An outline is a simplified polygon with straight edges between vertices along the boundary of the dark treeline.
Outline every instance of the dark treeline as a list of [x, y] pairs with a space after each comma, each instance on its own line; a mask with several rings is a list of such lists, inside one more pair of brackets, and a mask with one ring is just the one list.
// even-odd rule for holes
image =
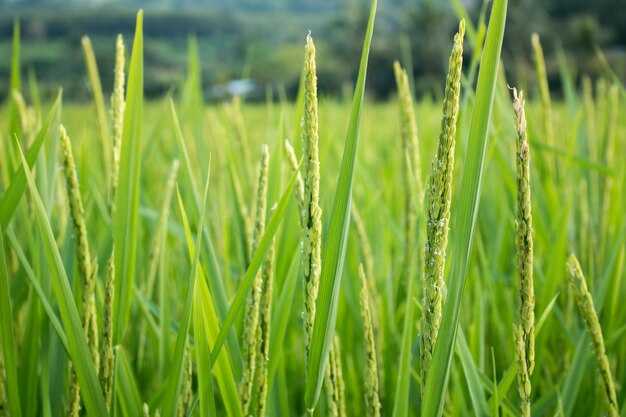
[[[145, 8], [146, 95], [159, 96], [179, 85], [186, 71], [188, 35], [197, 36], [207, 99], [218, 98], [215, 87], [240, 78], [251, 78], [257, 87], [254, 97], [263, 98], [267, 87], [282, 88], [292, 97], [295, 92], [301, 65], [305, 34], [311, 29], [318, 48], [318, 70], [321, 94], [338, 95], [351, 85], [355, 76], [369, 4], [366, 0], [181, 0], [105, 1], [9, 0], [0, 6], [0, 60], [0, 79], [7, 79], [10, 63], [12, 22], [17, 17], [21, 25], [22, 47], [21, 59], [24, 76], [30, 71], [37, 77], [44, 94], [52, 94], [60, 84], [64, 87], [66, 97], [80, 101], [90, 98], [80, 39], [84, 35], [90, 35], [97, 57], [104, 89], [111, 87], [115, 35], [122, 32], [130, 46], [134, 27], [134, 15], [137, 8]], [[534, 75], [530, 39], [533, 31], [540, 34], [545, 54], [551, 86], [558, 94], [560, 82], [556, 56], [557, 49], [562, 47], [573, 76], [577, 80], [583, 72], [596, 77], [604, 71], [596, 55], [596, 47], [601, 48], [613, 69], [622, 80], [626, 78], [626, 10], [619, 0], [510, 0], [503, 55], [508, 81], [534, 90]], [[379, 3], [379, 17], [370, 57], [368, 92], [373, 98], [384, 99], [394, 92], [393, 60], [412, 61], [416, 95], [439, 96], [458, 16], [448, 1], [426, 0], [386, 0]], [[481, 0], [461, 0], [475, 23], [483, 7]], [[0, 97], [6, 98], [7, 83], [0, 83]], [[473, 51], [467, 47], [466, 60]]]

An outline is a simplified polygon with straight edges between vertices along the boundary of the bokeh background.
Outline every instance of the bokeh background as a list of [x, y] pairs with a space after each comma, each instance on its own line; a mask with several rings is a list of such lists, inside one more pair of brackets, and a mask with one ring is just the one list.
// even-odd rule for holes
[[[302, 62], [305, 34], [311, 29], [318, 49], [318, 70], [320, 93], [326, 95], [341, 95], [348, 91], [355, 78], [369, 4], [366, 0], [1, 0], [0, 5], [0, 101], [7, 97], [13, 21], [19, 20], [21, 26], [22, 68], [39, 82], [42, 95], [50, 97], [62, 85], [65, 100], [88, 101], [91, 97], [80, 39], [88, 34], [94, 47], [105, 94], [112, 84], [115, 34], [122, 33], [130, 47], [134, 28], [136, 10], [143, 7], [145, 13], [145, 88], [147, 97], [157, 97], [177, 89], [186, 73], [187, 49], [190, 35], [197, 39], [200, 53], [205, 97], [209, 101], [222, 99], [235, 89], [248, 92], [249, 100], [263, 100], [268, 91], [283, 92], [291, 98], [295, 93]], [[622, 0], [510, 0], [503, 52], [507, 79], [516, 85], [534, 89], [534, 75], [530, 42], [531, 32], [540, 34], [547, 62], [548, 78], [554, 95], [558, 98], [560, 87], [557, 59], [560, 50], [577, 79], [579, 74], [599, 75], [603, 69], [596, 49], [601, 50], [620, 79], [626, 79], [626, 3]], [[376, 33], [372, 45], [368, 81], [368, 96], [382, 101], [394, 93], [393, 60], [412, 61], [417, 97], [429, 95], [436, 99], [441, 94], [452, 36], [459, 22], [454, 2], [462, 3], [475, 23], [486, 6], [482, 0], [381, 0], [379, 4]], [[237, 80], [250, 80], [243, 83], [232, 83]]]

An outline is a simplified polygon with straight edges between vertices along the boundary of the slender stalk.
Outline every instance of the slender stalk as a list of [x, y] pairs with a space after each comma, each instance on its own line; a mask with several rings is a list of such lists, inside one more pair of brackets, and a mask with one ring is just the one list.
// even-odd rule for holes
[[[260, 305], [261, 301], [263, 286], [263, 278], [262, 271], [258, 271], [255, 278], [249, 300], [246, 307], [243, 338], [244, 342], [243, 347], [244, 373], [240, 388], [240, 394], [244, 415], [248, 416], [251, 408], [253, 396], [253, 388], [256, 374], [257, 356], [258, 349], [257, 346], [259, 326]], [[269, 158], [269, 152], [267, 146], [263, 144], [257, 192], [257, 206], [255, 224], [252, 241], [252, 255], [256, 250], [259, 242], [264, 233], [265, 225], [267, 198], [267, 182]]]
[[0, 416], [4, 417], [8, 412], [6, 393], [5, 382], [5, 368], [2, 349], [0, 347]]
[[397, 60], [394, 64], [394, 69], [399, 99], [400, 109], [401, 131], [403, 163], [405, 196], [405, 206], [404, 219], [405, 223], [404, 244], [404, 257], [400, 284], [398, 289], [409, 280], [414, 279], [415, 271], [414, 265], [415, 239], [417, 223], [416, 194], [422, 196], [423, 186], [421, 180], [421, 164], [419, 156], [417, 125], [415, 119], [412, 94], [407, 73], [401, 67]]
[[426, 229], [427, 237], [425, 248], [423, 311], [421, 325], [422, 329], [420, 349], [421, 361], [421, 381], [426, 381], [442, 316], [443, 280], [450, 214], [452, 179], [454, 164], [454, 154], [456, 139], [456, 126], [459, 108], [460, 86], [460, 79], [462, 67], [463, 40], [465, 29], [465, 24], [463, 19], [459, 26], [459, 32], [455, 35], [453, 47], [449, 63], [449, 71], [447, 76], [440, 136], [435, 158], [432, 162], [428, 193]]
[[112, 166], [111, 159], [111, 149], [109, 129], [106, 113], [101, 83], [96, 60], [92, 45], [89, 37], [84, 36], [81, 40], [87, 68], [91, 84], [95, 107], [103, 155], [105, 172], [110, 172]]
[[345, 386], [342, 369], [341, 360], [341, 355], [339, 338], [336, 334], [333, 339], [329, 354], [328, 365], [326, 369], [325, 385], [328, 398], [329, 415], [333, 417], [346, 417], [345, 398]]
[[412, 172], [412, 176], [405, 176], [405, 181], [414, 181], [418, 195], [421, 195], [423, 191], [423, 186], [421, 178], [421, 165], [418, 141], [418, 130], [414, 112], [413, 97], [412, 91], [410, 87], [409, 77], [404, 69], [400, 65], [397, 61], [394, 64], [394, 70], [399, 99], [401, 126], [401, 134], [403, 149], [407, 150], [411, 158]]
[[[70, 139], [64, 126], [60, 126], [60, 133], [61, 149], [63, 157], [63, 165], [66, 182], [67, 195], [70, 207], [70, 212], [73, 224], [74, 235], [76, 240], [76, 252], [83, 293], [83, 303], [81, 313], [81, 319], [84, 333], [97, 371], [99, 365], [98, 336], [96, 318], [95, 298], [96, 264], [92, 262], [88, 240], [83, 207], [76, 167], [73, 156]], [[76, 377], [73, 372], [71, 390], [70, 415], [77, 416], [80, 408], [80, 391]]]
[[268, 369], [270, 350], [270, 336], [271, 310], [273, 290], [274, 259], [275, 241], [273, 241], [268, 253], [262, 272], [262, 279], [263, 283], [260, 304], [259, 327], [257, 345], [258, 348], [257, 357], [256, 377], [257, 381], [257, 415], [261, 417], [265, 417], [267, 408], [269, 390], [268, 373]]
[[179, 398], [178, 411], [178, 417], [182, 417], [186, 416], [191, 406], [193, 399], [192, 385], [193, 371], [192, 354], [191, 356], [189, 345], [187, 340], [184, 356], [184, 371], [181, 394]]
[[105, 288], [103, 322], [101, 343], [101, 358], [99, 378], [108, 412], [111, 406], [115, 360], [112, 342], [113, 338], [113, 305], [115, 290], [115, 267], [114, 254], [112, 253], [108, 263]]
[[[555, 140], [554, 126], [549, 88], [544, 56], [541, 44], [540, 39], [537, 33], [533, 33], [531, 36], [531, 42], [533, 50], [542, 105], [543, 124], [546, 143], [550, 146], [556, 146]], [[551, 171], [556, 173], [556, 159], [550, 159], [548, 165]]]
[[[614, 159], [615, 145], [617, 133], [617, 127], [619, 111], [619, 87], [616, 83], [610, 87], [609, 94], [609, 115], [607, 124], [606, 135], [602, 152], [604, 165], [609, 168], [614, 168], [615, 163]], [[600, 187], [600, 193], [602, 200], [600, 222], [601, 249], [599, 253], [605, 253], [606, 244], [610, 227], [611, 215], [612, 194], [614, 185], [612, 176], [602, 176]]]
[[533, 232], [531, 206], [530, 173], [530, 154], [527, 136], [527, 126], [525, 114], [523, 93], [514, 89], [514, 109], [517, 134], [516, 170], [517, 174], [517, 209], [516, 232], [517, 264], [518, 285], [519, 317], [520, 323], [515, 332], [516, 342], [516, 357], [518, 365], [518, 389], [520, 394], [522, 415], [526, 417], [530, 416], [531, 377], [534, 368], [535, 348], [534, 322], [535, 318], [534, 314], [535, 298], [533, 284]]
[[593, 299], [587, 287], [586, 281], [580, 265], [575, 255], [571, 254], [567, 262], [567, 269], [570, 285], [575, 295], [579, 310], [589, 332], [594, 349], [598, 371], [600, 375], [601, 389], [605, 400], [606, 410], [609, 416], [614, 417], [619, 416], [619, 409], [613, 379], [611, 373], [609, 361], [606, 353], [604, 340], [601, 327], [593, 301]]
[[[160, 265], [162, 265], [162, 256], [164, 256], [165, 247], [167, 239], [167, 223], [169, 216], [169, 212], [174, 189], [176, 185], [176, 180], [180, 164], [178, 160], [173, 161], [165, 188], [163, 204], [161, 208], [150, 254], [150, 261], [148, 266], [146, 279], [143, 283], [143, 292], [148, 299], [152, 299], [158, 271]], [[140, 367], [142, 366], [145, 348], [146, 332], [146, 326], [142, 324], [138, 338], [138, 363]]]
[[113, 156], [111, 176], [111, 188], [110, 201], [112, 215], [115, 211], [115, 204], [119, 175], [119, 170], [121, 146], [125, 106], [124, 90], [125, 76], [125, 48], [122, 35], [117, 35], [116, 46], [116, 56], [114, 74], [114, 82], [113, 91], [111, 97], [111, 105], [113, 134], [112, 138], [113, 146]]
[[[301, 172], [298, 172], [296, 179], [296, 194], [299, 210], [299, 216], [301, 224], [304, 228], [304, 223], [303, 223], [305, 214], [304, 197], [304, 183], [302, 177]], [[298, 161], [294, 150], [287, 138], [284, 143], [286, 154], [291, 168], [294, 173], [298, 167]]]
[[376, 346], [370, 310], [370, 301], [367, 280], [362, 263], [359, 266], [359, 276], [361, 284], [360, 299], [361, 316], [363, 323], [363, 328], [365, 340], [365, 392], [366, 414], [369, 417], [376, 417], [380, 416], [381, 404], [379, 398], [379, 385]]
[[303, 242], [303, 251], [304, 299], [305, 357], [308, 362], [316, 308], [316, 304], [321, 268], [321, 250], [322, 228], [321, 217], [322, 211], [319, 205], [320, 182], [320, 171], [318, 141], [318, 116], [317, 83], [315, 55], [315, 46], [309, 33], [306, 40], [304, 76], [304, 113], [302, 133], [302, 137], [304, 160], [302, 169], [304, 185]]

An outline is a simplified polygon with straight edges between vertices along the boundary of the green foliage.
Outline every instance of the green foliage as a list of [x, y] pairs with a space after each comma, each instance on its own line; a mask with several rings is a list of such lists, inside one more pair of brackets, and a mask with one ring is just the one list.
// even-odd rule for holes
[[[418, 183], [426, 184], [403, 144], [399, 102], [371, 102], [364, 97], [368, 49], [379, 33], [373, 31], [374, 1], [368, 28], [362, 19], [357, 35], [366, 34], [353, 103], [320, 95], [318, 102], [321, 222], [324, 226], [321, 286], [317, 301], [310, 361], [304, 355], [301, 205], [296, 201], [302, 149], [282, 148], [285, 139], [298, 144], [305, 90], [295, 104], [269, 93], [264, 105], [242, 101], [234, 124], [229, 107], [202, 102], [200, 71], [206, 61], [200, 42], [189, 41], [189, 73], [184, 93], [152, 101], [144, 100], [142, 78], [154, 68], [142, 65], [142, 14], [138, 16], [129, 74], [116, 211], [112, 217], [109, 198], [111, 173], [105, 167], [99, 120], [91, 105], [62, 104], [60, 92], [55, 100], [16, 99], [17, 115], [30, 120], [21, 136], [3, 142], [3, 150], [16, 149], [16, 165], [0, 180], [0, 404], [11, 416], [66, 416], [73, 368], [76, 372], [84, 414], [99, 417], [149, 414], [176, 415], [183, 397], [186, 416], [244, 416], [240, 392], [245, 305], [257, 274], [271, 260], [274, 271], [269, 325], [269, 336], [267, 416], [302, 415], [314, 407], [316, 415], [329, 415], [344, 404], [346, 415], [378, 414], [377, 393], [382, 416], [520, 415], [514, 328], [529, 318], [519, 317], [516, 251], [517, 164], [525, 163], [524, 185], [531, 188], [523, 207], [532, 209], [532, 263], [533, 280], [525, 282], [535, 290], [535, 361], [530, 398], [532, 416], [603, 415], [607, 403], [595, 377], [594, 358], [606, 385], [616, 387], [610, 398], [613, 411], [624, 404], [626, 379], [625, 311], [619, 303], [626, 295], [626, 218], [626, 170], [618, 156], [626, 153], [626, 117], [622, 99], [624, 92], [606, 60], [608, 80], [586, 82], [585, 101], [574, 83], [574, 69], [560, 56], [560, 72], [568, 91], [565, 103], [552, 94], [550, 104], [531, 94], [523, 121], [516, 119], [501, 62], [507, 70], [513, 65], [500, 52], [507, 1], [494, 1], [485, 41], [462, 71], [453, 177], [450, 196], [450, 248], [443, 271], [443, 318], [427, 380], [421, 378], [420, 345], [423, 285], [415, 277], [423, 276], [426, 215]], [[99, 268], [94, 294], [98, 331], [116, 333], [112, 350], [113, 396], [109, 412], [80, 318], [83, 292], [70, 211], [63, 184], [56, 175], [63, 157], [55, 145], [61, 119], [72, 139], [76, 166], [75, 187], [80, 188], [94, 269]], [[404, 117], [413, 113], [421, 135], [417, 145], [422, 162], [433, 158], [442, 124], [441, 104], [426, 99], [403, 105]], [[267, 226], [251, 255], [247, 228], [255, 208], [256, 168], [262, 143], [269, 143], [271, 162], [267, 178]], [[565, 266], [569, 251], [577, 253], [582, 268], [569, 269], [577, 291], [586, 283], [578, 298], [584, 314], [578, 313], [576, 293], [569, 289]], [[110, 318], [107, 261], [115, 251], [116, 308]], [[483, 40], [484, 20], [466, 21], [470, 46]], [[332, 355], [332, 398], [321, 390], [328, 355]], [[318, 62], [333, 61], [323, 33], [317, 33]], [[167, 215], [167, 190], [173, 187], [178, 178], [178, 209]], [[546, 143], [544, 116], [546, 105], [552, 110], [553, 141]], [[0, 112], [0, 128], [9, 126], [13, 117], [6, 106]], [[407, 205], [417, 212], [407, 237]], [[471, 20], [473, 14], [456, 1], [456, 12]], [[2, 152], [0, 162], [6, 168], [12, 152]], [[519, 160], [525, 146], [532, 148], [529, 159]], [[415, 272], [404, 273], [407, 253]], [[178, 176], [170, 175], [176, 160], [182, 165]], [[474, 89], [472, 73], [479, 69], [478, 83]], [[553, 56], [546, 47], [546, 70]], [[515, 142], [523, 126], [524, 141]], [[205, 174], [211, 168], [211, 187]], [[107, 125], [113, 116], [105, 110]], [[318, 73], [320, 86], [327, 81]]]

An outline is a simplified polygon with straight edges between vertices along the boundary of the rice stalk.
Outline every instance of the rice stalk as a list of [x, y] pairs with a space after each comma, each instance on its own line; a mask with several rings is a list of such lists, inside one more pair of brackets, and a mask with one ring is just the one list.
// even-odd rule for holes
[[[363, 257], [364, 270], [366, 277], [371, 278], [375, 277], [374, 259], [373, 252], [369, 238], [367, 234], [365, 226], [359, 210], [354, 202], [351, 207], [351, 216], [359, 245], [359, 248]], [[376, 290], [375, 286], [372, 281], [371, 290]]]
[[318, 132], [318, 110], [315, 48], [310, 32], [306, 38], [304, 76], [304, 112], [302, 133], [303, 155], [304, 160], [302, 168], [304, 185], [303, 240], [303, 249], [302, 266], [304, 278], [304, 322], [305, 344], [305, 360], [308, 362], [316, 308], [316, 302], [319, 286], [319, 281], [321, 269], [322, 211], [319, 204], [320, 188], [320, 174]]
[[454, 39], [455, 43], [450, 57], [448, 74], [446, 84], [440, 135], [435, 158], [432, 163], [428, 192], [426, 229], [427, 237], [425, 248], [423, 311], [421, 326], [421, 342], [420, 346], [421, 366], [421, 382], [426, 381], [442, 316], [443, 279], [450, 214], [451, 192], [456, 136], [456, 126], [459, 108], [460, 86], [460, 79], [462, 67], [463, 40], [465, 29], [465, 24], [463, 19], [459, 26], [459, 30]]
[[[531, 41], [539, 86], [541, 98], [542, 108], [543, 124], [546, 143], [550, 146], [555, 146], [554, 122], [553, 119], [551, 101], [544, 56], [539, 36], [536, 32], [531, 35]], [[548, 166], [550, 171], [556, 173], [556, 159], [548, 159]]]
[[101, 343], [101, 357], [99, 379], [108, 412], [110, 409], [112, 397], [115, 357], [112, 343], [113, 337], [113, 309], [115, 289], [115, 267], [114, 254], [112, 253], [108, 263], [105, 286], [104, 307]]
[[5, 373], [4, 356], [1, 347], [0, 350], [0, 416], [5, 417], [8, 412], [6, 391], [5, 384]]
[[[302, 177], [301, 172], [298, 171], [296, 179], [296, 196], [298, 204], [299, 210], [299, 217], [302, 227], [304, 227], [304, 216], [305, 212], [304, 199], [304, 183]], [[298, 168], [299, 163], [294, 150], [288, 139], [286, 139], [284, 143], [286, 153], [292, 172], [295, 172]]]
[[[150, 260], [147, 272], [147, 276], [144, 282], [143, 292], [148, 299], [152, 298], [158, 270], [165, 248], [167, 233], [167, 224], [172, 196], [176, 184], [176, 180], [180, 164], [178, 160], [173, 161], [165, 188], [163, 204], [160, 211], [157, 224], [157, 228], [154, 236], [153, 243], [150, 253]], [[140, 366], [143, 362], [143, 353], [145, 349], [146, 327], [142, 325], [138, 338], [138, 357], [138, 362]]]
[[[600, 139], [598, 125], [598, 117], [603, 115], [597, 115], [593, 95], [592, 84], [589, 77], [585, 76], [582, 81], [583, 85], [583, 98], [585, 114], [587, 141], [587, 153], [592, 161], [597, 162], [599, 159]], [[599, 183], [599, 176], [593, 169], [589, 174], [589, 179], [588, 188], [589, 194], [588, 198], [591, 209], [596, 210], [600, 208]], [[590, 237], [590, 243], [595, 247], [596, 236], [593, 232]], [[592, 219], [591, 227], [595, 226], [595, 220]]]
[[21, 129], [26, 139], [26, 143], [31, 144], [33, 136], [36, 132], [37, 128], [37, 117], [33, 109], [27, 106], [26, 102], [22, 94], [15, 89], [12, 93], [13, 103], [14, 101], [18, 113]]
[[567, 271], [571, 288], [574, 292], [581, 316], [584, 321], [589, 332], [594, 349], [598, 371], [600, 375], [601, 389], [605, 400], [606, 410], [609, 416], [614, 417], [619, 416], [619, 409], [613, 379], [611, 373], [609, 361], [606, 353], [604, 340], [601, 327], [593, 301], [593, 299], [587, 287], [586, 281], [580, 265], [575, 255], [571, 254], [567, 262]]
[[333, 338], [331, 348], [329, 352], [328, 364], [326, 370], [325, 384], [328, 400], [329, 415], [332, 417], [346, 417], [345, 398], [345, 386], [341, 362], [341, 355], [339, 338], [336, 334]]
[[184, 371], [181, 394], [179, 398], [177, 417], [185, 417], [190, 410], [193, 399], [192, 385], [193, 371], [192, 355], [191, 355], [188, 340], [187, 342], [184, 355]]
[[607, 110], [608, 86], [606, 80], [601, 77], [596, 80], [596, 101], [595, 106], [598, 117], [597, 124], [597, 134], [599, 138], [597, 145], [598, 152], [601, 149], [602, 141], [605, 137], [609, 113]]
[[[240, 388], [240, 392], [242, 407], [245, 417], [250, 414], [253, 396], [253, 388], [255, 380], [258, 350], [257, 346], [259, 327], [260, 304], [262, 296], [263, 284], [263, 276], [262, 271], [258, 271], [255, 277], [252, 289], [246, 309], [244, 318], [243, 347], [244, 372]], [[268, 185], [267, 181], [269, 160], [269, 151], [267, 145], [262, 145], [261, 160], [257, 191], [257, 200], [255, 224], [252, 239], [252, 253], [256, 252], [259, 241], [263, 235], [265, 230], [266, 209], [267, 203], [267, 189]]]
[[[368, 285], [369, 299], [371, 322], [377, 346], [384, 346], [383, 334], [381, 324], [382, 321], [380, 312], [383, 311], [383, 303], [374, 278], [376, 275], [374, 264], [373, 250], [360, 213], [354, 201], [351, 208], [351, 219], [355, 228], [357, 239], [359, 243], [359, 248], [363, 257], [364, 271]], [[384, 395], [384, 378], [385, 376], [384, 367], [378, 370], [378, 376], [381, 395]], [[377, 360], [382, 364], [382, 355], [380, 351], [377, 351]]]
[[531, 203], [530, 174], [530, 154], [527, 133], [527, 125], [524, 107], [525, 103], [522, 91], [518, 93], [514, 87], [514, 108], [517, 137], [516, 167], [517, 175], [517, 204], [516, 237], [518, 285], [519, 317], [520, 323], [515, 332], [516, 342], [516, 358], [518, 365], [518, 390], [522, 400], [521, 405], [522, 415], [526, 417], [530, 416], [531, 377], [534, 367], [535, 352], [534, 315], [535, 298], [533, 284], [533, 233]]
[[361, 285], [360, 298], [360, 308], [365, 341], [365, 392], [366, 414], [369, 417], [380, 417], [381, 404], [379, 398], [379, 385], [377, 359], [376, 346], [372, 322], [370, 304], [370, 300], [366, 275], [362, 263], [359, 266], [359, 276]]
[[267, 256], [262, 272], [262, 287], [260, 303], [259, 327], [257, 345], [258, 349], [257, 356], [256, 376], [257, 384], [257, 416], [264, 417], [266, 414], [269, 390], [268, 373], [268, 369], [270, 350], [270, 336], [271, 310], [273, 291], [273, 284], [275, 240], [274, 240], [268, 251]]
[[405, 225], [404, 236], [404, 255], [401, 279], [398, 289], [409, 280], [414, 279], [415, 270], [414, 266], [415, 238], [417, 223], [416, 193], [421, 196], [423, 188], [421, 181], [421, 170], [418, 143], [418, 134], [414, 111], [412, 95], [407, 74], [396, 60], [394, 64], [394, 69], [400, 105], [401, 135], [402, 147], [403, 174], [405, 199], [404, 218]]
[[87, 68], [93, 95], [96, 113], [97, 124], [99, 131], [104, 162], [105, 172], [110, 172], [112, 167], [111, 158], [111, 146], [110, 142], [111, 138], [107, 119], [100, 77], [99, 74], [96, 59], [89, 36], [83, 36], [81, 40]]
[[[615, 163], [614, 156], [615, 145], [617, 134], [617, 127], [619, 112], [619, 87], [616, 83], [610, 86], [609, 95], [609, 113], [606, 131], [606, 136], [604, 141], [602, 155], [602, 160], [605, 166], [609, 168], [613, 168]], [[601, 223], [600, 226], [602, 241], [600, 253], [604, 253], [609, 227], [611, 220], [611, 210], [613, 186], [613, 176], [603, 176], [600, 186], [600, 194], [602, 197], [601, 214], [600, 218]]]
[[413, 168], [412, 176], [405, 176], [405, 181], [410, 181], [413, 176], [418, 195], [421, 195], [423, 191], [423, 185], [421, 179], [421, 165], [418, 141], [418, 130], [415, 118], [413, 96], [407, 72], [401, 66], [397, 60], [394, 64], [394, 70], [399, 99], [401, 124], [401, 133], [403, 149], [407, 150], [411, 158], [411, 164]]
[[111, 178], [111, 188], [110, 201], [112, 214], [115, 214], [115, 205], [117, 186], [118, 186], [121, 143], [123, 128], [125, 105], [124, 91], [125, 75], [125, 48], [122, 34], [118, 34], [116, 42], [116, 48], [113, 91], [111, 95], [111, 108], [113, 133], [112, 140], [113, 156]]
[[249, 150], [249, 142], [241, 108], [241, 98], [238, 96], [233, 96], [231, 103], [227, 108], [232, 124], [233, 134], [238, 148], [241, 153], [243, 166], [246, 168], [246, 173], [248, 173], [247, 169], [252, 166]]
[[[69, 137], [64, 126], [60, 125], [60, 132], [61, 150], [63, 157], [63, 164], [67, 194], [76, 242], [76, 252], [83, 293], [81, 319], [84, 333], [97, 371], [99, 365], [98, 338], [95, 301], [96, 264], [92, 263], [88, 240], [83, 207], [76, 167], [74, 160]], [[70, 415], [77, 416], [80, 409], [80, 392], [76, 375], [72, 372], [71, 399]]]

